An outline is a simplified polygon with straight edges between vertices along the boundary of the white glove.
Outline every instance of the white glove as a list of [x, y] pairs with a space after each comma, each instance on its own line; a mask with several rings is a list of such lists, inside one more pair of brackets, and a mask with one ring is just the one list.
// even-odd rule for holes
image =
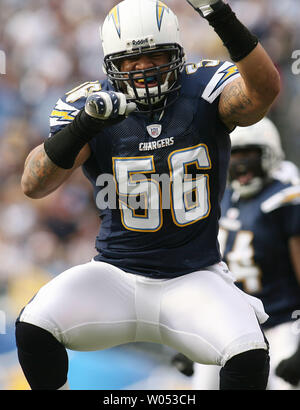
[[215, 11], [216, 7], [220, 6], [220, 5], [224, 4], [222, 0], [186, 0], [191, 6], [205, 18], [206, 17], [210, 14]]
[[136, 104], [132, 102], [127, 102], [125, 95], [123, 93], [111, 91], [99, 91], [101, 92], [96, 92], [88, 96], [85, 105], [85, 112], [90, 116], [94, 118], [107, 121], [112, 120], [122, 120], [126, 118], [132, 112], [136, 109]]

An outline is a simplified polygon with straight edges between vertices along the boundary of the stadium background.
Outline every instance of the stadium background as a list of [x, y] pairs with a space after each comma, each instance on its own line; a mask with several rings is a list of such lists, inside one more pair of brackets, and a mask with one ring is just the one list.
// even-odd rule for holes
[[[80, 170], [60, 189], [45, 199], [32, 201], [24, 196], [20, 189], [20, 179], [25, 158], [31, 149], [42, 142], [48, 134], [48, 116], [58, 98], [66, 92], [83, 82], [104, 78], [101, 66], [102, 52], [98, 33], [99, 25], [106, 14], [119, 1], [111, 0], [26, 0], [0, 0], [0, 49], [6, 53], [6, 74], [0, 75], [0, 390], [29, 389], [17, 361], [14, 337], [14, 321], [19, 311], [42, 285], [68, 267], [88, 261], [94, 256], [94, 239], [98, 229], [98, 219], [89, 184], [84, 178]], [[292, 52], [300, 49], [300, 4], [298, 0], [231, 0], [229, 2], [240, 18], [258, 37], [276, 64], [282, 76], [282, 91], [269, 115], [279, 128], [287, 158], [299, 166], [300, 124], [300, 75], [292, 74]], [[191, 389], [191, 381], [170, 367], [170, 359], [173, 353], [170, 349], [157, 345], [140, 343], [111, 349], [102, 352], [86, 353], [69, 352], [70, 362], [70, 387], [76, 389]], [[167, 4], [177, 13], [181, 29], [182, 40], [189, 62], [198, 62], [201, 58], [228, 59], [226, 51], [212, 29], [182, 0], [168, 0]]]

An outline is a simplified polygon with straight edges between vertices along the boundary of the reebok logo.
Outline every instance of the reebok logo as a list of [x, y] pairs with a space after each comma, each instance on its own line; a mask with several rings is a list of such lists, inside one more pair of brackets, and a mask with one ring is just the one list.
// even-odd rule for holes
[[126, 47], [129, 53], [135, 49], [143, 47], [151, 47], [149, 48], [155, 47], [155, 42], [153, 38], [153, 36], [149, 36], [146, 38], [136, 39], [132, 40], [128, 40], [126, 43]]
[[149, 39], [148, 38], [144, 38], [146, 39], [134, 40], [132, 42], [132, 46], [135, 47], [146, 45], [150, 44], [149, 43]]

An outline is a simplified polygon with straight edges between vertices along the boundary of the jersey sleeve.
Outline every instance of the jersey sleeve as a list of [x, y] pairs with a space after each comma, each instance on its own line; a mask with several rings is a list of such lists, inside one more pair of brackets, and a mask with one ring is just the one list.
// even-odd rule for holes
[[274, 218], [274, 223], [278, 223], [281, 227], [282, 232], [286, 239], [291, 238], [289, 237], [300, 235], [300, 185], [292, 186], [285, 188], [269, 198], [269, 199], [263, 202], [261, 206], [262, 211], [267, 214]]
[[50, 129], [49, 137], [53, 135], [72, 122], [77, 114], [80, 112], [80, 108], [70, 104], [66, 103], [66, 96], [64, 96], [58, 100], [53, 109], [50, 115], [49, 121]]
[[293, 185], [298, 185], [300, 182], [300, 170], [293, 162], [285, 160], [280, 163], [279, 167], [275, 169], [272, 173], [272, 177], [282, 182], [287, 184], [290, 183]]
[[186, 67], [186, 73], [189, 75], [195, 74], [201, 79], [202, 87], [202, 92], [201, 97], [209, 103], [211, 104], [219, 97], [225, 86], [240, 76], [237, 66], [233, 63], [228, 61], [210, 60], [202, 60], [197, 64], [188, 64]]
[[53, 135], [72, 122], [81, 109], [84, 107], [86, 99], [89, 94], [102, 90], [102, 85], [98, 80], [93, 82], [86, 82], [82, 84], [68, 92], [62, 97], [57, 101], [50, 115], [49, 121], [50, 129], [49, 137]]

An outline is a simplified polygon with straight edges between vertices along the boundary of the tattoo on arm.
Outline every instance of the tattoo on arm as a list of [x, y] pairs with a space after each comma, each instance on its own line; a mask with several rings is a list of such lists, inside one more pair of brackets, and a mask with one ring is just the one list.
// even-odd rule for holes
[[219, 110], [220, 116], [224, 123], [232, 126], [242, 124], [246, 121], [251, 121], [253, 114], [254, 103], [253, 102], [246, 93], [241, 79], [238, 79], [229, 84], [223, 91], [221, 95]]
[[23, 191], [25, 192], [27, 196], [38, 198], [42, 198], [55, 190], [70, 177], [74, 170], [83, 164], [89, 157], [91, 153], [90, 149], [88, 145], [84, 147], [78, 156], [72, 169], [64, 169], [53, 163], [46, 153], [42, 144], [33, 150], [26, 159], [21, 183]]
[[47, 179], [51, 178], [55, 174], [59, 167], [54, 164], [48, 157], [45, 152], [42, 146], [39, 151], [29, 159], [25, 166], [28, 170], [27, 175], [28, 179], [26, 180], [33, 185], [37, 185], [42, 186], [46, 183]]

